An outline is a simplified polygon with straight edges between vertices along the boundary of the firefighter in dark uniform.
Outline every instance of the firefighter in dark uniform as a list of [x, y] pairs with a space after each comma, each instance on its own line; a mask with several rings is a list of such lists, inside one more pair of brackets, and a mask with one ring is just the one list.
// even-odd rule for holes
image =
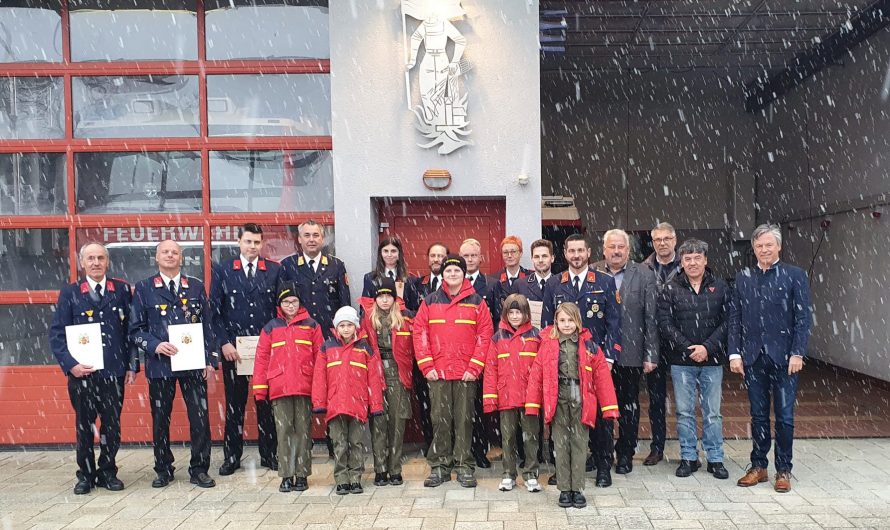
[[[581, 311], [583, 327], [591, 331], [594, 341], [601, 346], [610, 365], [615, 362], [620, 354], [620, 301], [614, 280], [610, 275], [592, 270], [589, 266], [590, 248], [582, 235], [575, 233], [566, 239], [564, 253], [570, 269], [553, 277], [545, 284], [542, 314], [542, 326], [552, 325], [555, 311], [562, 302], [575, 302]], [[590, 454], [587, 464], [588, 472], [597, 467], [596, 486], [601, 487], [611, 486], [611, 457], [613, 445], [613, 422], [598, 416], [595, 428], [590, 431]]]
[[[214, 312], [214, 331], [223, 357], [222, 364], [226, 406], [225, 433], [223, 449], [225, 458], [219, 470], [221, 476], [230, 475], [239, 468], [243, 451], [243, 429], [245, 409], [248, 396], [249, 376], [237, 374], [237, 366], [241, 360], [236, 348], [237, 336], [259, 336], [264, 325], [277, 316], [277, 301], [276, 297], [281, 267], [277, 262], [259, 257], [263, 244], [263, 229], [254, 223], [247, 223], [240, 229], [238, 239], [240, 256], [214, 266], [210, 298]], [[258, 428], [258, 441], [261, 466], [277, 471], [277, 443], [274, 419], [269, 400], [255, 400]]]
[[[149, 384], [149, 396], [153, 425], [153, 439], [156, 477], [151, 486], [157, 488], [165, 487], [173, 480], [174, 458], [170, 448], [169, 430], [173, 403], [178, 382], [186, 407], [190, 428], [191, 456], [189, 468], [190, 482], [204, 488], [215, 487], [215, 482], [207, 473], [210, 465], [211, 445], [207, 393], [207, 378], [211, 376], [218, 363], [217, 355], [212, 351], [214, 337], [211, 328], [212, 316], [201, 280], [181, 274], [182, 249], [175, 241], [165, 240], [158, 245], [156, 255], [160, 273], [135, 284], [129, 330], [131, 341], [144, 351], [146, 376]], [[170, 357], [177, 354], [177, 347], [169, 341], [168, 326], [188, 323], [202, 323], [204, 339], [205, 365], [204, 370], [172, 371]]]
[[291, 281], [297, 283], [301, 289], [300, 300], [312, 318], [318, 322], [326, 339], [334, 338], [333, 331], [333, 316], [340, 307], [351, 305], [349, 285], [345, 264], [334, 256], [321, 253], [324, 246], [324, 227], [315, 221], [309, 220], [299, 226], [298, 240], [302, 253], [289, 256], [281, 262], [281, 281]]
[[491, 290], [491, 298], [493, 322], [500, 323], [503, 303], [508, 295], [518, 293], [520, 283], [527, 278], [531, 271], [521, 266], [520, 262], [523, 253], [521, 238], [511, 235], [506, 237], [501, 241], [500, 248], [504, 267], [494, 275]]
[[[51, 348], [68, 380], [69, 395], [76, 418], [76, 454], [78, 469], [74, 494], [87, 494], [95, 484], [112, 491], [124, 490], [124, 485], [117, 477], [116, 455], [121, 444], [120, 419], [123, 402], [125, 378], [128, 385], [132, 383], [138, 370], [138, 357], [128, 338], [127, 329], [132, 296], [130, 286], [122, 280], [107, 278], [108, 258], [107, 248], [98, 243], [88, 243], [82, 247], [79, 254], [81, 267], [86, 277], [81, 281], [65, 286], [60, 292], [49, 334]], [[104, 369], [98, 370], [92, 366], [79, 363], [67, 349], [66, 326], [95, 323], [101, 326]], [[100, 453], [97, 469], [93, 448], [96, 417], [100, 419]]]
[[[430, 294], [441, 288], [443, 283], [442, 272], [442, 263], [449, 253], [449, 249], [442, 243], [434, 242], [428, 247], [427, 254], [429, 273], [415, 279], [414, 290], [417, 296], [416, 307], [411, 306], [406, 300], [406, 307], [413, 312], [417, 311], [421, 302]], [[419, 406], [420, 424], [425, 444], [423, 451], [425, 455], [432, 442], [433, 433], [431, 417], [431, 408], [428, 382], [414, 362], [412, 377], [415, 393]]]

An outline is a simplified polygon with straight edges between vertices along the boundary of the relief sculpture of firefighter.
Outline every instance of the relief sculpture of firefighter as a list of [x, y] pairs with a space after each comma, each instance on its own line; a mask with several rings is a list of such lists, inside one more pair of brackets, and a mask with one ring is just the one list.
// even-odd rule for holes
[[[410, 38], [410, 45], [406, 43], [407, 59], [405, 79], [408, 105], [418, 118], [414, 126], [431, 142], [417, 145], [424, 148], [439, 146], [438, 154], [447, 154], [472, 143], [464, 138], [469, 134], [467, 117], [468, 95], [461, 78], [469, 69], [469, 63], [462, 57], [468, 41], [450, 21], [463, 18], [466, 13], [458, 0], [437, 1], [423, 0], [402, 0], [402, 12], [403, 34], [407, 38], [407, 16], [422, 21]], [[425, 50], [418, 69], [418, 81], [421, 105], [413, 107], [410, 72], [417, 64], [421, 43]], [[453, 41], [454, 46], [451, 58], [446, 49], [449, 40]]]

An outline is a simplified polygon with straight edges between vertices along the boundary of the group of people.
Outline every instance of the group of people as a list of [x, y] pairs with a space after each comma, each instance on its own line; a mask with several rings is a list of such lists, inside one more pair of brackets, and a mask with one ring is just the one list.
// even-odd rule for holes
[[[603, 260], [592, 263], [590, 244], [581, 234], [570, 235], [563, 244], [568, 270], [553, 274], [554, 246], [541, 238], [530, 245], [532, 270], [520, 266], [524, 244], [512, 235], [499, 244], [504, 267], [492, 276], [481, 275], [482, 245], [467, 238], [455, 254], [441, 243], [427, 248], [428, 274], [409, 276], [400, 239], [388, 236], [379, 242], [375, 268], [365, 275], [357, 309], [352, 306], [344, 262], [324, 251], [324, 226], [309, 220], [298, 227], [299, 252], [278, 263], [262, 257], [263, 230], [251, 223], [239, 230], [239, 257], [213, 265], [209, 297], [200, 280], [181, 274], [182, 252], [175, 240], [157, 246], [158, 273], [134, 285], [108, 276], [108, 251], [99, 243], [84, 244], [79, 256], [85, 278], [62, 289], [50, 333], [52, 350], [69, 379], [69, 393], [77, 418], [77, 495], [97, 486], [121, 491], [116, 464], [125, 383], [133, 383], [143, 353], [152, 414], [156, 488], [167, 486], [175, 475], [169, 437], [171, 409], [178, 382], [188, 413], [191, 440], [190, 481], [201, 487], [213, 487], [206, 380], [221, 363], [225, 390], [225, 434], [220, 475], [231, 475], [242, 465], [244, 412], [252, 386], [256, 404], [261, 465], [279, 471], [281, 492], [306, 490], [311, 475], [312, 414], [323, 413], [332, 454], [337, 494], [362, 493], [365, 424], [370, 422], [375, 486], [402, 484], [402, 441], [416, 396], [430, 473], [423, 485], [434, 488], [455, 477], [463, 487], [476, 487], [475, 467], [490, 467], [486, 454], [492, 442], [503, 447], [503, 491], [514, 489], [520, 474], [528, 492], [540, 491], [538, 463], [553, 456], [557, 472], [547, 482], [559, 488], [559, 506], [585, 507], [585, 472], [596, 470], [595, 485], [611, 486], [611, 472], [632, 473], [640, 419], [639, 389], [644, 377], [649, 388], [652, 445], [643, 465], [657, 465], [664, 457], [666, 378], [672, 377], [680, 451], [677, 477], [688, 477], [700, 468], [695, 406], [699, 394], [703, 419], [701, 444], [709, 474], [726, 480], [722, 443], [721, 388], [724, 365], [744, 377], [751, 405], [753, 447], [750, 466], [737, 485], [749, 487], [768, 480], [771, 401], [775, 411], [775, 490], [790, 490], [794, 400], [810, 329], [810, 303], [805, 272], [779, 260], [782, 232], [774, 225], [758, 226], [750, 239], [758, 263], [739, 272], [732, 287], [710, 272], [707, 243], [691, 238], [677, 248], [676, 230], [665, 222], [651, 230], [655, 251], [643, 264], [630, 261], [630, 237], [621, 229], [608, 230], [603, 237]], [[173, 372], [170, 359], [178, 353], [166, 330], [179, 322], [202, 324], [206, 369]], [[65, 327], [90, 322], [101, 324], [105, 364], [102, 370], [76, 362], [66, 346]], [[239, 375], [239, 340], [257, 337], [253, 375]], [[99, 461], [95, 461], [93, 443], [96, 417], [101, 420]]]

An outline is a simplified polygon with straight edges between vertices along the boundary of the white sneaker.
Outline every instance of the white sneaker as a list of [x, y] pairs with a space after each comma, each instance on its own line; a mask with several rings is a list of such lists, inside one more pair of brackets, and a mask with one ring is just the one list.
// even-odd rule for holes
[[525, 481], [525, 484], [528, 492], [540, 492], [542, 489], [536, 478], [532, 478]]
[[501, 482], [499, 488], [500, 491], [510, 491], [514, 488], [515, 484], [514, 480], [510, 478], [504, 478]]

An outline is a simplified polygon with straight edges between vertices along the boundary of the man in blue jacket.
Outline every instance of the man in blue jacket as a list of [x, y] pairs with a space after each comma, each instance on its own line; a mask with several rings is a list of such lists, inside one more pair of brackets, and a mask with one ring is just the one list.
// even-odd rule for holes
[[[131, 341], [144, 352], [153, 425], [153, 439], [156, 477], [151, 487], [164, 488], [173, 480], [174, 458], [170, 448], [170, 424], [173, 402], [178, 382], [187, 411], [190, 427], [191, 453], [189, 472], [191, 483], [203, 488], [215, 487], [215, 482], [207, 473], [210, 463], [211, 445], [207, 393], [207, 379], [217, 367], [218, 358], [212, 351], [213, 337], [210, 324], [212, 319], [203, 284], [200, 280], [181, 274], [182, 255], [181, 248], [175, 241], [166, 240], [157, 245], [156, 256], [159, 273], [141, 281], [135, 286], [129, 330]], [[173, 372], [170, 359], [178, 353], [177, 347], [169, 341], [168, 326], [188, 323], [202, 323], [204, 339], [205, 368]]]
[[[223, 357], [222, 364], [226, 406], [225, 413], [224, 461], [219, 470], [221, 476], [232, 475], [240, 466], [243, 449], [243, 426], [249, 386], [249, 375], [238, 375], [238, 364], [242, 362], [236, 347], [238, 337], [259, 335], [264, 326], [277, 315], [277, 300], [276, 296], [281, 267], [277, 262], [259, 257], [263, 244], [263, 232], [261, 227], [253, 223], [246, 223], [239, 231], [238, 240], [240, 255], [219, 264], [213, 268], [210, 297], [214, 313], [214, 331]], [[255, 400], [258, 429], [258, 442], [261, 465], [275, 471], [278, 467], [276, 452], [277, 448], [275, 425], [271, 406], [269, 400]]]
[[[94, 484], [112, 491], [124, 490], [124, 485], [117, 477], [116, 457], [121, 439], [120, 422], [124, 393], [124, 383], [132, 384], [138, 369], [138, 357], [128, 338], [127, 329], [132, 297], [130, 287], [124, 280], [108, 278], [106, 274], [109, 263], [107, 248], [98, 243], [88, 243], [79, 250], [80, 264], [85, 276], [83, 280], [65, 286], [60, 292], [53, 320], [49, 332], [51, 349], [68, 379], [69, 396], [76, 416], [76, 434], [78, 471], [74, 494], [80, 495], [89, 493]], [[77, 361], [67, 348], [66, 326], [97, 323], [101, 326], [104, 369], [100, 370]], [[93, 450], [96, 416], [100, 419], [100, 454], [97, 468]]]
[[811, 325], [810, 294], [806, 274], [802, 269], [781, 262], [779, 256], [782, 240], [781, 229], [775, 225], [759, 225], [752, 234], [752, 244], [757, 261], [757, 267], [743, 269], [736, 277], [729, 317], [728, 351], [731, 371], [744, 376], [750, 403], [753, 445], [750, 468], [738, 482], [738, 486], [747, 487], [768, 481], [768, 453], [771, 445], [770, 420], [770, 402], [775, 403], [775, 491], [784, 493], [791, 489], [793, 417], [799, 373], [803, 367]]

